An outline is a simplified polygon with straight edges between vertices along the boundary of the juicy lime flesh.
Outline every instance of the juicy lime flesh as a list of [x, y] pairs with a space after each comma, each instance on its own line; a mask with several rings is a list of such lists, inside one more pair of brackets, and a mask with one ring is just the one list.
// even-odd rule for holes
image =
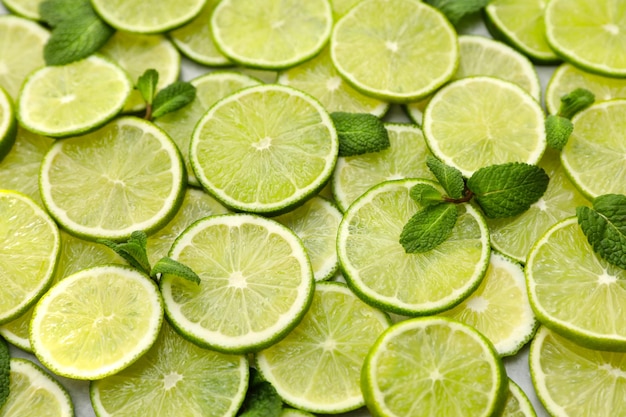
[[618, 319], [622, 306], [626, 301], [626, 271], [607, 263], [596, 255], [579, 226], [575, 218], [567, 218], [551, 229], [532, 250], [527, 267], [531, 302], [540, 320], [545, 324], [579, 337], [584, 344], [586, 337], [594, 337], [603, 340], [613, 341], [618, 344], [624, 345], [626, 341], [626, 321]]
[[136, 362], [118, 373], [92, 383], [91, 390], [92, 403], [100, 415], [113, 415], [121, 417], [130, 417], [143, 414], [168, 416], [183, 415], [200, 415], [208, 417], [218, 417], [233, 416], [239, 406], [248, 383], [248, 363], [244, 356], [236, 355], [228, 355], [201, 348], [182, 338], [165, 322], [153, 347]]
[[600, 195], [613, 193], [618, 194], [626, 194], [626, 183], [615, 179], [626, 177], [626, 142], [625, 138], [626, 126], [626, 100], [615, 100], [597, 104], [578, 114], [573, 120], [574, 130], [562, 152], [561, 159], [567, 173], [583, 194], [590, 198], [594, 198]]
[[28, 18], [34, 20], [39, 20], [40, 18], [39, 7], [43, 0], [3, 0], [4, 6], [16, 13], [20, 15]]

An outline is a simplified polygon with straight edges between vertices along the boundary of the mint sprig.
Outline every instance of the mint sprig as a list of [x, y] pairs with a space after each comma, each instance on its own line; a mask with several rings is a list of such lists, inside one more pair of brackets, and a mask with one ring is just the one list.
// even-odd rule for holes
[[465, 187], [465, 183], [461, 171], [454, 167], [448, 166], [436, 158], [429, 155], [426, 160], [426, 163], [430, 171], [433, 173], [437, 180], [444, 189], [450, 198], [455, 199], [463, 198]]
[[0, 336], [0, 409], [5, 404], [8, 398], [10, 391], [10, 355], [7, 344], [4, 339]]
[[561, 151], [566, 144], [574, 129], [571, 119], [574, 115], [588, 107], [594, 102], [595, 98], [594, 94], [588, 90], [582, 88], [578, 88], [567, 94], [561, 97], [561, 105], [558, 114], [554, 115], [548, 115], [545, 120], [545, 126], [547, 145], [556, 150]]
[[333, 112], [331, 117], [337, 131], [339, 143], [339, 156], [351, 156], [374, 152], [378, 152], [389, 147], [390, 145], [388, 133], [382, 121], [374, 115], [363, 113]]
[[490, 0], [425, 0], [425, 2], [440, 10], [448, 19], [455, 26], [466, 16], [478, 12], [488, 4]]
[[158, 72], [154, 69], [148, 69], [139, 77], [135, 87], [141, 94], [146, 104], [146, 112], [144, 118], [147, 120], [152, 120], [161, 117], [166, 114], [178, 110], [193, 101], [196, 96], [196, 87], [189, 82], [177, 81], [169, 85], [157, 92], [157, 86], [159, 78]]
[[273, 386], [262, 378], [256, 369], [250, 368], [249, 386], [243, 403], [237, 414], [238, 417], [278, 417], [282, 414], [283, 402]]
[[436, 247], [445, 241], [450, 235], [458, 218], [458, 208], [455, 204], [449, 203], [441, 203], [439, 204], [426, 206], [411, 217], [403, 229], [400, 236], [400, 242], [407, 253], [417, 253], [426, 252]]

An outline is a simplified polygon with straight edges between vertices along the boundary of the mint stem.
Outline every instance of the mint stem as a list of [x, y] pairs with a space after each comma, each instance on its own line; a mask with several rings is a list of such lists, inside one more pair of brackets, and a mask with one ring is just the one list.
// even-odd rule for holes
[[150, 121], [152, 120], [152, 109], [153, 111], [152, 104], [150, 103], [146, 103], [146, 111], [144, 117], [145, 120]]
[[474, 194], [472, 191], [466, 188], [466, 189], [463, 196], [459, 198], [452, 198], [447, 196], [443, 196], [442, 199], [446, 202], [457, 204], [465, 203], [470, 201], [473, 198]]

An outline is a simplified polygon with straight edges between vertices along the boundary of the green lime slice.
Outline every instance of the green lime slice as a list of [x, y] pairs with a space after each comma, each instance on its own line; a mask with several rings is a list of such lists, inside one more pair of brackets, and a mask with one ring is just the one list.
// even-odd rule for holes
[[285, 402], [300, 409], [318, 413], [339, 413], [356, 409], [364, 405], [363, 395], [360, 388], [361, 365], [374, 341], [390, 324], [389, 318], [383, 313], [364, 303], [353, 294], [345, 284], [333, 282], [317, 283], [311, 307], [300, 324], [284, 339], [257, 354], [256, 363], [263, 377], [271, 383]]
[[[175, 214], [182, 201], [185, 181], [184, 167], [176, 146], [163, 131], [147, 121], [133, 117], [122, 117], [94, 132], [56, 142], [46, 155], [42, 163], [40, 179], [40, 188], [45, 206], [54, 218], [70, 233], [91, 240], [102, 238], [117, 240], [128, 238], [133, 231], [142, 230], [149, 233], [163, 227]], [[92, 193], [95, 188], [99, 193]]]
[[459, 216], [450, 237], [433, 251], [407, 254], [399, 241], [402, 228], [421, 207], [409, 195], [410, 189], [417, 184], [426, 184], [441, 190], [438, 184], [424, 179], [404, 179], [384, 182], [372, 188], [360, 197], [348, 208], [340, 225], [337, 238], [338, 255], [343, 274], [354, 292], [365, 301], [384, 310], [408, 316], [432, 314], [451, 308], [470, 295], [479, 285], [485, 274], [489, 262], [490, 252], [488, 230], [482, 215], [471, 205], [459, 205]]
[[39, 11], [39, 6], [45, 0], [2, 0], [2, 4], [8, 9], [12, 12], [23, 17], [33, 20], [40, 20], [41, 18]]
[[156, 416], [179, 416], [234, 417], [243, 400], [248, 384], [248, 361], [244, 355], [228, 355], [201, 348], [186, 340], [176, 333], [168, 323], [164, 322], [159, 335], [151, 349], [130, 366], [113, 375], [91, 382], [90, 387], [90, 395], [93, 408], [97, 417], [129, 417], [141, 415]]
[[145, 275], [132, 268], [119, 265], [105, 265], [82, 270], [59, 281], [40, 299], [34, 309], [30, 327], [30, 337], [32, 348], [39, 361], [56, 374], [75, 379], [99, 379], [116, 373], [133, 363], [149, 349], [157, 338], [163, 319], [163, 304], [157, 285]]
[[524, 392], [513, 380], [509, 379], [509, 389], [504, 409], [502, 413], [501, 417], [537, 417], [536, 413], [530, 401]]
[[4, 89], [0, 86], [0, 163], [7, 154], [8, 154], [16, 140], [17, 128], [17, 124], [15, 116], [15, 110], [11, 99]]
[[18, 192], [4, 190], [0, 190], [0, 274], [3, 278], [3, 284], [0, 288], [0, 325], [9, 322], [17, 318], [36, 302], [49, 286], [53, 277], [60, 248], [60, 240], [58, 228], [48, 214], [28, 197]]
[[551, 0], [546, 4], [545, 15], [546, 39], [552, 48], [565, 60], [587, 71], [615, 77], [626, 77], [626, 56], [623, 52], [626, 41], [626, 8], [621, 0], [604, 0], [599, 2], [595, 0]]
[[297, 325], [307, 311], [313, 295], [313, 277], [311, 265], [301, 240], [288, 228], [275, 221], [251, 214], [228, 214], [203, 218], [185, 230], [172, 246], [169, 256], [188, 266], [200, 276], [201, 282], [198, 286], [174, 275], [165, 275], [161, 280], [161, 289], [169, 322], [185, 337], [202, 346], [228, 353], [236, 353], [257, 351], [275, 343]]
[[626, 372], [626, 358], [624, 353], [586, 349], [562, 337], [545, 327], [541, 327], [532, 342], [529, 357], [530, 372], [537, 395], [552, 417], [614, 417], [623, 413], [626, 390], [623, 383], [623, 376]]
[[44, 370], [30, 360], [19, 358], [11, 358], [10, 365], [10, 378], [9, 395], [5, 404], [0, 410], [0, 417], [7, 417], [16, 416], [25, 417], [74, 417], [74, 407], [67, 390]]
[[61, 66], [47, 66], [32, 73], [23, 84], [17, 104], [17, 115], [21, 125], [32, 132], [47, 136], [58, 137], [72, 136], [93, 130], [103, 125], [119, 113], [132, 90], [132, 83], [125, 71], [112, 62], [96, 54], [85, 59]]
[[328, 41], [333, 24], [332, 11], [328, 0], [308, 0], [304, 2], [296, 0], [268, 0], [261, 2], [254, 0], [223, 0], [215, 7], [210, 23], [214, 39], [219, 49], [232, 60], [246, 66], [270, 69], [279, 69], [291, 67], [316, 55]]
[[424, 113], [423, 130], [428, 145], [433, 154], [445, 163], [458, 169], [467, 177], [482, 167], [510, 162], [538, 163], [546, 148], [546, 137], [544, 123], [544, 113], [539, 103], [520, 87], [512, 83], [493, 77], [477, 76], [456, 80], [440, 90], [433, 96]]
[[338, 152], [338, 139], [332, 120], [324, 108], [308, 95], [289, 87], [274, 85], [262, 85], [241, 90], [216, 103], [199, 121], [194, 130], [190, 147], [190, 161], [197, 178], [204, 188], [225, 205], [236, 210], [260, 213], [277, 213], [286, 211], [301, 203], [321, 189], [329, 178], [334, 168]]
[[330, 0], [333, 12], [333, 15], [336, 21], [343, 16], [353, 7], [357, 4], [363, 0]]
[[624, 140], [626, 129], [626, 100], [621, 99], [598, 103], [580, 112], [572, 119], [574, 130], [561, 154], [561, 161], [566, 172], [572, 182], [586, 198], [592, 199], [600, 195], [613, 193], [618, 194], [626, 194], [626, 182], [615, 179], [626, 178], [626, 166], [625, 162], [626, 148], [626, 140]]
[[577, 222], [577, 217], [570, 217], [557, 223], [540, 238], [529, 253], [526, 269], [527, 286], [531, 305], [540, 322], [546, 326], [579, 344], [594, 349], [626, 351], [626, 321], [618, 319], [622, 304], [626, 302], [626, 271], [608, 263], [595, 254]]
[[301, 410], [293, 408], [288, 407], [284, 407], [281, 412], [280, 417], [315, 417], [314, 415], [308, 412]]
[[338, 72], [357, 89], [368, 95], [393, 102], [406, 102], [418, 100], [433, 92], [452, 77], [458, 65], [459, 51], [456, 32], [447, 19], [436, 9], [417, 0], [368, 0], [359, 3], [336, 23], [330, 41], [332, 60]]
[[373, 415], [387, 417], [420, 417], [424, 416], [453, 417], [463, 416], [482, 417], [499, 416], [507, 395], [507, 379], [503, 364], [487, 339], [472, 327], [443, 317], [427, 317], [407, 320], [393, 325], [383, 333], [372, 347], [364, 363], [361, 381], [363, 392], [367, 406]]

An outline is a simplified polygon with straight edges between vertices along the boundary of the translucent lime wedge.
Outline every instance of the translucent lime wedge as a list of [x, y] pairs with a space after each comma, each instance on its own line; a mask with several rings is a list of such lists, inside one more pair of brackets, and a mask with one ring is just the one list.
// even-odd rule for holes
[[15, 142], [17, 130], [17, 124], [15, 116], [15, 110], [11, 99], [4, 89], [0, 86], [0, 162], [9, 152]]

